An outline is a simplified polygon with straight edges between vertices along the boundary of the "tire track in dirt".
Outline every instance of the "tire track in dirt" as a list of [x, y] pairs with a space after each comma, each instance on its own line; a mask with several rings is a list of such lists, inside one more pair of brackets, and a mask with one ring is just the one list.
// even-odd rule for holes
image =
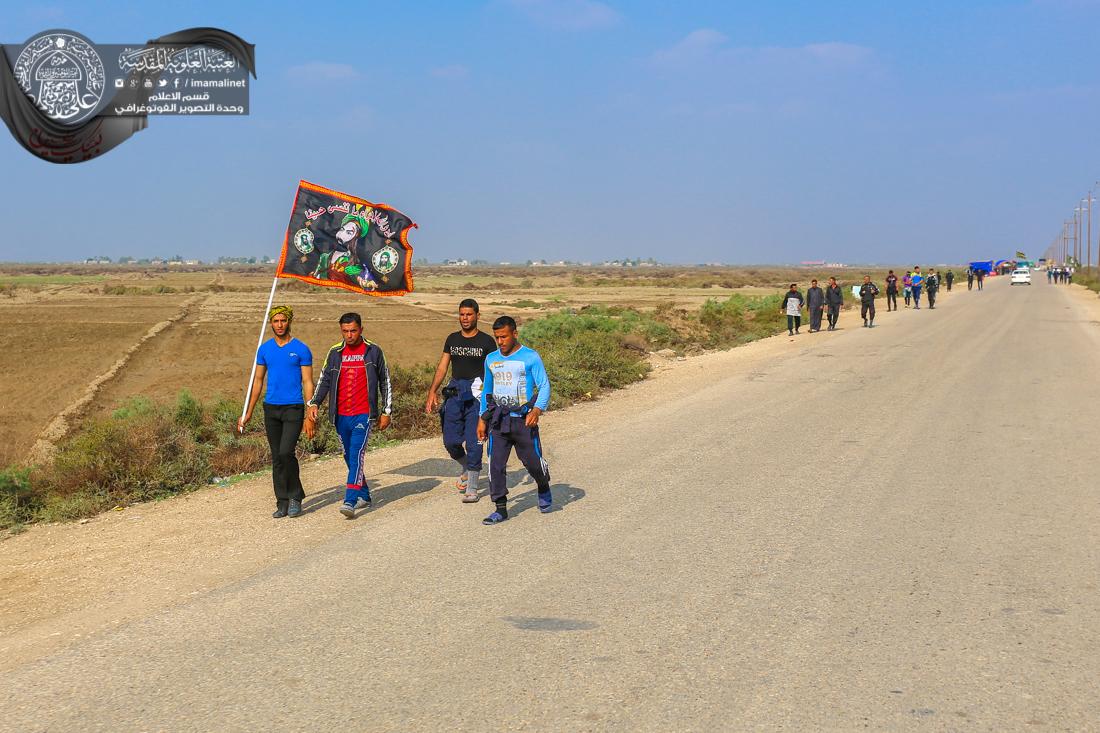
[[29, 464], [42, 463], [51, 459], [56, 450], [56, 444], [68, 434], [72, 428], [73, 423], [93, 401], [103, 388], [122, 371], [145, 344], [175, 324], [187, 317], [193, 307], [208, 296], [198, 295], [187, 299], [176, 314], [169, 318], [153, 325], [138, 341], [131, 345], [111, 367], [91, 381], [83, 393], [56, 416], [41, 433], [29, 452], [27, 460]]

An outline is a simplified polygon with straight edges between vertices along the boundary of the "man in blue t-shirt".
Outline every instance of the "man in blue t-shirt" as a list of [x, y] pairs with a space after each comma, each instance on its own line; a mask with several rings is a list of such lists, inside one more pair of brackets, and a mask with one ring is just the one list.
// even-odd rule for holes
[[920, 301], [921, 293], [925, 283], [925, 276], [922, 274], [919, 266], [914, 266], [911, 278], [911, 286], [914, 305], [914, 309], [920, 309]]
[[304, 493], [295, 451], [305, 417], [304, 395], [312, 388], [312, 354], [307, 345], [291, 336], [292, 309], [288, 306], [278, 306], [271, 309], [268, 319], [274, 336], [261, 345], [256, 356], [256, 370], [247, 409], [237, 425], [240, 433], [251, 418], [266, 377], [267, 383], [264, 401], [264, 426], [272, 453], [273, 485], [276, 500], [276, 511], [271, 515], [275, 518], [300, 516]]
[[490, 472], [490, 495], [497, 509], [482, 521], [488, 526], [507, 520], [507, 461], [514, 446], [519, 459], [534, 479], [538, 488], [538, 508], [543, 513], [550, 513], [552, 504], [548, 466], [543, 457], [538, 425], [540, 415], [548, 408], [550, 399], [550, 383], [539, 353], [518, 343], [515, 320], [508, 316], [502, 316], [493, 323], [494, 338], [499, 348], [485, 358], [484, 372], [477, 435], [480, 441], [489, 440]]

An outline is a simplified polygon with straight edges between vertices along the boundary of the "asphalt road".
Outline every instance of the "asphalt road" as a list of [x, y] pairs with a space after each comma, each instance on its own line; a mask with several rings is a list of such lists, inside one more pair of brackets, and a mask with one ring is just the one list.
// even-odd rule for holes
[[562, 413], [545, 433], [561, 510], [543, 516], [533, 509], [533, 485], [521, 483], [513, 519], [495, 528], [479, 525], [488, 503], [463, 508], [451, 492], [385, 514], [247, 579], [194, 596], [140, 620], [92, 636], [6, 673], [0, 730], [487, 730], [1083, 730], [1100, 728], [1100, 503], [1094, 478], [1100, 455], [1100, 321], [1093, 306], [1057, 286], [1010, 287], [1000, 280], [981, 293], [957, 290], [934, 311], [879, 313], [879, 328], [864, 330], [846, 313], [839, 332], [775, 339], [754, 353], [693, 359], [593, 410]]

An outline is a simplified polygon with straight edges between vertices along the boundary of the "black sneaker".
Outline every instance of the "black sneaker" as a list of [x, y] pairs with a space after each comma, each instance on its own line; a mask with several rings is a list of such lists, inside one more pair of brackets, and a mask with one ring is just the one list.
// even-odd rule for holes
[[289, 500], [289, 506], [286, 512], [286, 516], [291, 517], [297, 517], [301, 515], [302, 511], [301, 501], [297, 500]]
[[276, 519], [286, 517], [288, 514], [287, 509], [280, 505], [272, 515], [272, 517]]

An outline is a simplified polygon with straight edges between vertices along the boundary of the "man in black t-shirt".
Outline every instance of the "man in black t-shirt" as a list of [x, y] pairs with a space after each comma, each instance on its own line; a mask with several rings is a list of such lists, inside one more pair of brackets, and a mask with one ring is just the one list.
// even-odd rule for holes
[[459, 305], [459, 320], [460, 330], [449, 335], [427, 396], [425, 410], [431, 414], [439, 404], [439, 389], [450, 366], [452, 379], [443, 390], [443, 401], [440, 413], [444, 445], [451, 457], [463, 466], [456, 486], [463, 492], [463, 502], [470, 504], [479, 500], [478, 483], [482, 467], [483, 447], [478, 441], [477, 431], [485, 358], [498, 348], [493, 337], [478, 330], [479, 305], [474, 299], [464, 299]]

